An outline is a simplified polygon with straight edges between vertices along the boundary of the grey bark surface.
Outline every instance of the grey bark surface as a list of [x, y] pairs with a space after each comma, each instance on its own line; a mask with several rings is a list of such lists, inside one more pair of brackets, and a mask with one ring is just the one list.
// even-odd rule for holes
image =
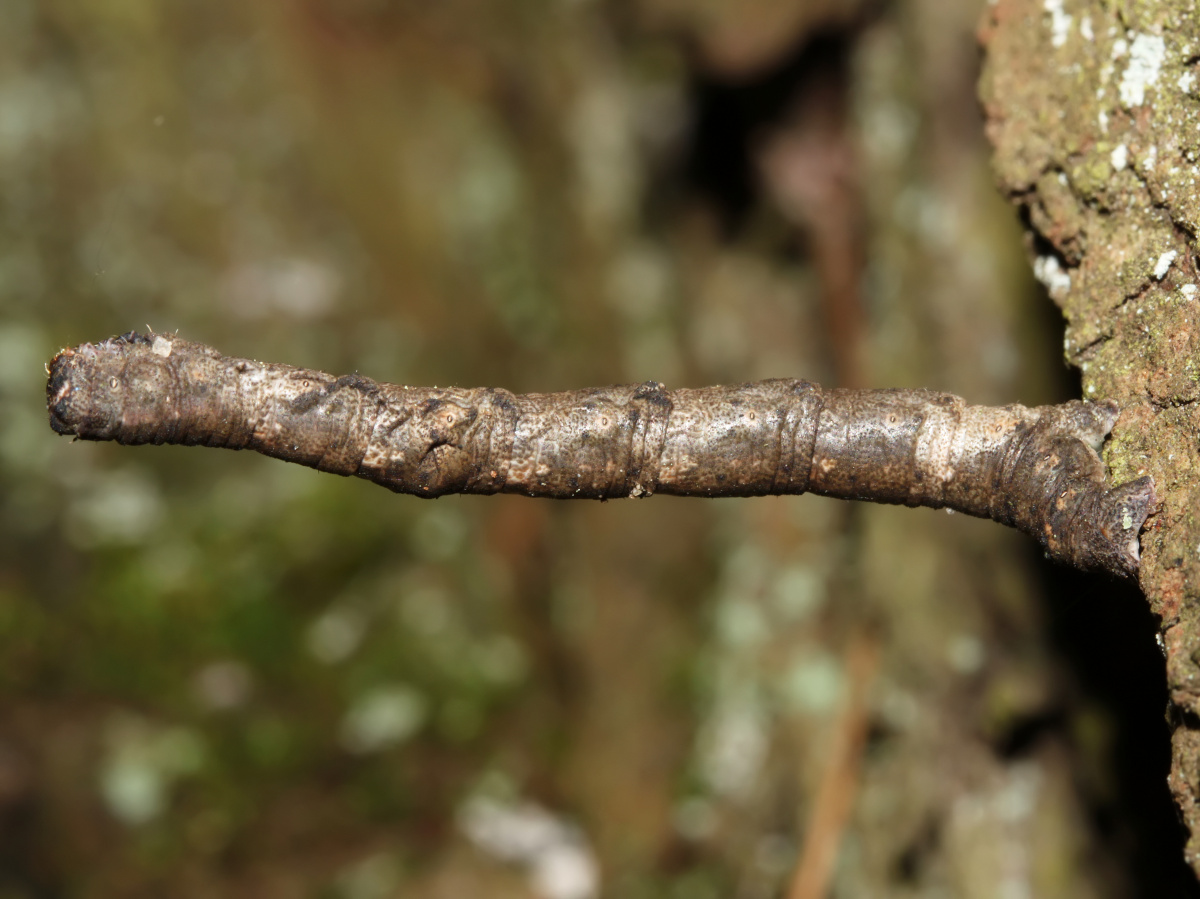
[[1146, 476], [1110, 490], [1097, 451], [1118, 417], [1117, 404], [1073, 402], [1043, 407], [969, 405], [959, 397], [927, 390], [824, 389], [805, 380], [777, 379], [735, 386], [671, 390], [656, 382], [545, 394], [516, 395], [501, 388], [429, 388], [381, 384], [356, 374], [338, 377], [317, 371], [224, 356], [212, 348], [173, 336], [130, 334], [61, 351], [50, 364], [47, 397], [51, 426], [60, 433], [133, 445], [168, 443], [246, 449], [332, 473], [365, 478], [397, 492], [432, 498], [449, 493], [518, 493], [533, 497], [596, 499], [652, 496], [742, 497], [807, 493], [892, 504], [946, 508], [1007, 524], [1036, 537], [1052, 559], [1121, 576], [1137, 573], [1138, 534], [1154, 502], [1153, 480]]

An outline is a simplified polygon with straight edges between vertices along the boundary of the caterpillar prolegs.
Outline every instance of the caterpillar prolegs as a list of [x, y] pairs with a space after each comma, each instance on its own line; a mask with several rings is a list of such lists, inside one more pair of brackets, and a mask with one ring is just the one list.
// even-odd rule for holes
[[716, 497], [812, 493], [849, 499], [950, 509], [1011, 525], [1037, 538], [1051, 557], [1075, 566], [1125, 575], [1137, 572], [1139, 532], [1156, 499], [1149, 476], [1110, 489], [1097, 451], [1119, 415], [1116, 402], [1074, 402], [1042, 407], [969, 405], [959, 397], [934, 391], [825, 389], [804, 380], [776, 379], [731, 386], [668, 390], [656, 382], [521, 396], [499, 388], [428, 388], [384, 384], [356, 375], [337, 377], [318, 371], [224, 356], [212, 348], [173, 336], [130, 334], [61, 351], [50, 364], [47, 392], [51, 426], [59, 433], [126, 444], [167, 443], [248, 449], [326, 471], [365, 478], [397, 492], [432, 498], [449, 493], [519, 493], [537, 497], [601, 499], [665, 494]]

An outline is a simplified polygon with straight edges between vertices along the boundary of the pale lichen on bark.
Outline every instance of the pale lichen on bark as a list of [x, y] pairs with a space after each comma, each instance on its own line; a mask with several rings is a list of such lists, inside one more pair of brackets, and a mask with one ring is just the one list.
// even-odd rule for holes
[[988, 55], [981, 89], [1001, 187], [1027, 215], [1038, 272], [1067, 318], [1065, 358], [1081, 371], [1085, 396], [1114, 396], [1126, 411], [1109, 444], [1108, 463], [1118, 478], [1152, 474], [1163, 501], [1146, 534], [1140, 582], [1153, 611], [1160, 616], [1171, 700], [1179, 709], [1170, 784], [1191, 833], [1187, 860], [1200, 873], [1200, 736], [1192, 723], [1200, 712], [1200, 525], [1194, 511], [1200, 501], [1200, 382], [1196, 237], [1200, 224], [1200, 16], [1191, 0], [1123, 4], [1002, 0], [989, 7], [981, 33]]
[[429, 388], [382, 384], [358, 375], [336, 377], [317, 371], [224, 356], [209, 347], [172, 336], [131, 334], [62, 351], [50, 364], [47, 394], [51, 426], [60, 433], [127, 444], [166, 443], [246, 449], [334, 473], [361, 477], [400, 492], [431, 498], [449, 493], [514, 493], [553, 498], [621, 498], [666, 494], [715, 497], [814, 493], [841, 498], [951, 509], [1011, 525], [1037, 538], [1051, 557], [1073, 565], [1127, 576], [1138, 570], [1140, 529], [1154, 502], [1153, 481], [1146, 476], [1110, 489], [1097, 451], [1118, 416], [1117, 404], [1074, 402], [1041, 408], [971, 406], [958, 397], [933, 391], [824, 389], [804, 380], [778, 379], [734, 386], [671, 390], [656, 382], [545, 394], [516, 395], [499, 388]]

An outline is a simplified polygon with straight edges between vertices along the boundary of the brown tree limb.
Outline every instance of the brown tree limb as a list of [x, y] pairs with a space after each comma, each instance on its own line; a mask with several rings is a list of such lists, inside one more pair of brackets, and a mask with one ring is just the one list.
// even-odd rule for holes
[[1011, 525], [1037, 538], [1051, 557], [1073, 565], [1127, 575], [1138, 570], [1140, 529], [1154, 502], [1153, 481], [1145, 477], [1108, 489], [1097, 450], [1118, 416], [1117, 404], [1077, 402], [1036, 408], [971, 406], [955, 396], [924, 390], [838, 390], [790, 379], [696, 389], [668, 390], [658, 383], [517, 396], [500, 388], [427, 388], [381, 384], [358, 375], [335, 377], [322, 372], [228, 357], [206, 346], [171, 336], [130, 334], [61, 351], [47, 369], [50, 424], [59, 433], [126, 444], [164, 443], [244, 448], [337, 474], [363, 477], [398, 492], [433, 498], [448, 493], [520, 493], [539, 497], [600, 499], [668, 494], [706, 497], [813, 493], [842, 498], [956, 510]]

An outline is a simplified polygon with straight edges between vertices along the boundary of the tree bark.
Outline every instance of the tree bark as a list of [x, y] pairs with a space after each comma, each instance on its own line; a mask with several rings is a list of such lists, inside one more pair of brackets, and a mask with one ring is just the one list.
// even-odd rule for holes
[[1200, 504], [1200, 378], [1195, 361], [1198, 355], [1196, 237], [1200, 221], [1200, 193], [1196, 192], [1200, 19], [1191, 0], [1122, 4], [1001, 0], [990, 7], [981, 34], [988, 56], [981, 88], [1001, 186], [1027, 218], [1036, 270], [1067, 318], [1064, 355], [1081, 373], [1086, 398], [1115, 398], [1126, 412], [1115, 429], [1105, 458], [1116, 478], [1153, 475], [1163, 502], [1143, 537], [1140, 584], [1153, 611], [1160, 617], [1174, 727], [1170, 786], [1191, 835], [1186, 852], [1188, 863], [1200, 874], [1200, 519], [1195, 513]]

